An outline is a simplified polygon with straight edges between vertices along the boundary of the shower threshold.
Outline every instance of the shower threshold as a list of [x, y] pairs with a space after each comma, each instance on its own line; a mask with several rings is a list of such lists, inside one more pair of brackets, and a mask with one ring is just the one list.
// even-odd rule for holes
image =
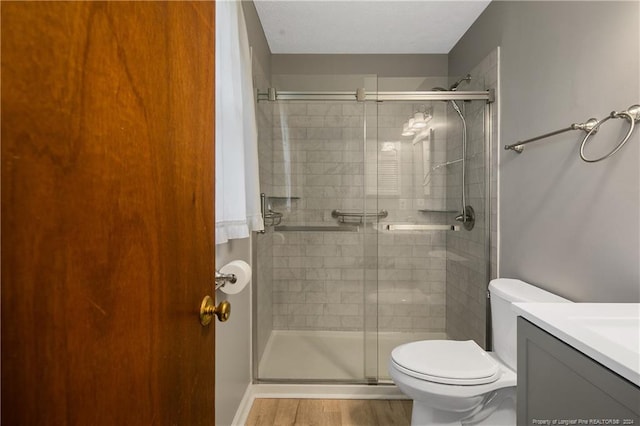
[[[349, 382], [358, 383], [369, 382], [365, 369], [365, 338], [363, 332], [349, 331], [278, 330], [274, 330], [270, 335], [260, 362], [257, 381], [291, 383], [295, 381], [321, 383]], [[441, 332], [379, 332], [377, 342], [370, 338], [366, 343], [369, 350], [366, 360], [377, 365], [378, 384], [392, 384], [391, 379], [387, 370], [387, 363], [392, 350], [397, 346], [412, 341], [423, 340], [446, 339], [446, 334]], [[373, 366], [373, 375], [377, 372]]]

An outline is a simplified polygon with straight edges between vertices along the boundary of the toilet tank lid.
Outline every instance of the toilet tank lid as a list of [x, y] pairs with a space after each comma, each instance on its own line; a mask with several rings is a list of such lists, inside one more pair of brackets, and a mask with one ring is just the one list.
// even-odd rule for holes
[[489, 288], [490, 293], [511, 302], [523, 302], [546, 303], [567, 303], [571, 301], [551, 293], [540, 288], [516, 279], [500, 278], [490, 281]]

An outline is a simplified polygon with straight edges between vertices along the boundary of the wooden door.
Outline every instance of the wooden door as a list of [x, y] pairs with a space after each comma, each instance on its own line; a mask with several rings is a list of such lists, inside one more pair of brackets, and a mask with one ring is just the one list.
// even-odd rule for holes
[[214, 326], [202, 327], [197, 316], [202, 297], [213, 292], [214, 268], [214, 149], [214, 2], [1, 2], [2, 209], [2, 342], [2, 425], [117, 425], [214, 424]]

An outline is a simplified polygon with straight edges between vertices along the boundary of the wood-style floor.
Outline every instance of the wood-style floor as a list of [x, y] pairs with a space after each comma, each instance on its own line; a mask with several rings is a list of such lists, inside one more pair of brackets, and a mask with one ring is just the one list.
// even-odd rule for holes
[[312, 399], [256, 399], [253, 404], [245, 426], [282, 426], [289, 425], [320, 426], [406, 426], [410, 425], [412, 401], [408, 400], [334, 400]]

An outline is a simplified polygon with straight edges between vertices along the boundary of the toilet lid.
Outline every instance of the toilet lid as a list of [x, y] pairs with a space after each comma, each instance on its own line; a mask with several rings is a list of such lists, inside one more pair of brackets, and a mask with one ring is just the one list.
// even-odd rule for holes
[[490, 383], [498, 379], [500, 373], [499, 364], [473, 341], [428, 340], [408, 343], [397, 347], [392, 351], [391, 358], [396, 367], [405, 373], [414, 377], [438, 383], [449, 384], [472, 385]]

